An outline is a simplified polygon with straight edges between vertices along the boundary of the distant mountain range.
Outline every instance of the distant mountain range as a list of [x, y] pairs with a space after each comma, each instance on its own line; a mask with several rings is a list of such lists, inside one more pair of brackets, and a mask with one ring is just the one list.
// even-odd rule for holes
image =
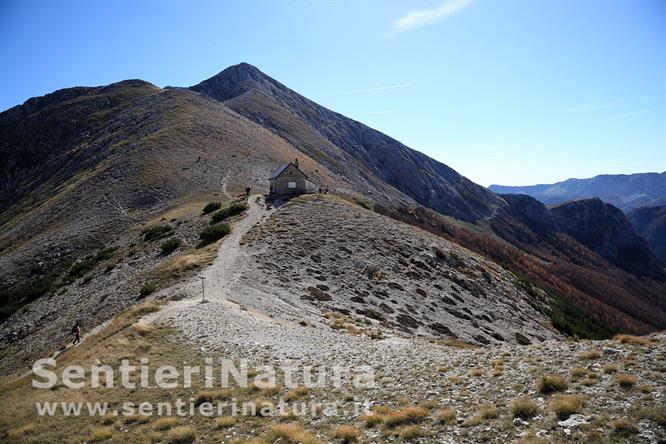
[[556, 205], [569, 201], [585, 199], [596, 197], [619, 208], [625, 212], [629, 212], [640, 207], [666, 205], [666, 172], [660, 173], [643, 173], [624, 175], [601, 175], [586, 179], [570, 179], [552, 184], [544, 184], [528, 186], [514, 186], [492, 185], [488, 188], [494, 192], [502, 194], [525, 194], [533, 197], [549, 206]]

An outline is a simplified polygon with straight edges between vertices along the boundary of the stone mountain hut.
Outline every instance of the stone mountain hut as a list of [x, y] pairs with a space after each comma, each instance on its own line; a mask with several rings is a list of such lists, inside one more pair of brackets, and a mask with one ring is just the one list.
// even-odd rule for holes
[[319, 190], [319, 186], [308, 179], [304, 172], [299, 169], [298, 158], [294, 161], [281, 166], [269, 177], [270, 187], [270, 194], [294, 194], [315, 193]]

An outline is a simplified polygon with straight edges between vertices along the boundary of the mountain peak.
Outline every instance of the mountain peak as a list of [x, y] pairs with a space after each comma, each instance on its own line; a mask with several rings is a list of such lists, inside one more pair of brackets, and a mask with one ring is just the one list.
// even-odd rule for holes
[[238, 96], [249, 91], [256, 90], [268, 92], [272, 92], [276, 89], [286, 89], [286, 87], [270, 77], [254, 66], [245, 62], [228, 67], [214, 76], [201, 82], [190, 89], [208, 96], [220, 101], [224, 101]]

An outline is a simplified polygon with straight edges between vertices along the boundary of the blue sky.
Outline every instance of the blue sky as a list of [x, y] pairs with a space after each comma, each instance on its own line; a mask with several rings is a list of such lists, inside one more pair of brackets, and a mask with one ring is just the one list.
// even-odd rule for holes
[[443, 162], [484, 186], [493, 183], [517, 185], [541, 183], [605, 173], [627, 173], [666, 170], [666, 1], [455, 1], [273, 2], [262, 1], [194, 2], [47, 2], [0, 0], [0, 52], [4, 64], [0, 72], [0, 109], [6, 109], [32, 97], [70, 86], [106, 84], [128, 78], [140, 78], [158, 85], [190, 86], [240, 61], [251, 63], [281, 82], [321, 104], [363, 122]]

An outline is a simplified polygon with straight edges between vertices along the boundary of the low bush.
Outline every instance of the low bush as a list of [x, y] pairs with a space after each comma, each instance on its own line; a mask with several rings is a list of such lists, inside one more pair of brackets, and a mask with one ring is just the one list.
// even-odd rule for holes
[[222, 223], [222, 224], [210, 226], [205, 229], [200, 233], [199, 238], [205, 243], [211, 243], [229, 234], [231, 230], [229, 224]]
[[83, 276], [92, 270], [96, 266], [97, 262], [93, 259], [84, 259], [73, 264], [68, 273], [69, 277], [73, 279], [79, 278]]
[[176, 238], [171, 238], [164, 242], [161, 246], [161, 252], [163, 255], [167, 255], [171, 253], [181, 246], [182, 245], [182, 241], [180, 239]]
[[549, 292], [552, 298], [550, 309], [550, 315], [553, 326], [565, 334], [575, 337], [586, 339], [606, 339], [611, 337], [613, 333], [611, 329], [602, 321], [568, 302], [560, 295], [553, 292]]
[[156, 290], [156, 286], [154, 283], [150, 282], [145, 282], [143, 286], [141, 287], [140, 292], [140, 297], [146, 297], [151, 294]]
[[119, 248], [117, 247], [110, 247], [99, 250], [95, 257], [95, 261], [100, 262], [104, 260], [107, 260], [113, 257], [114, 252]]
[[208, 214], [221, 208], [221, 202], [210, 202], [206, 205], [205, 205], [202, 211], [202, 214]]
[[235, 203], [216, 212], [212, 215], [211, 220], [211, 225], [222, 221], [229, 217], [239, 214], [248, 209], [247, 203], [242, 203]]
[[152, 242], [171, 235], [175, 229], [169, 225], [158, 225], [142, 231], [144, 241], [148, 242]]

